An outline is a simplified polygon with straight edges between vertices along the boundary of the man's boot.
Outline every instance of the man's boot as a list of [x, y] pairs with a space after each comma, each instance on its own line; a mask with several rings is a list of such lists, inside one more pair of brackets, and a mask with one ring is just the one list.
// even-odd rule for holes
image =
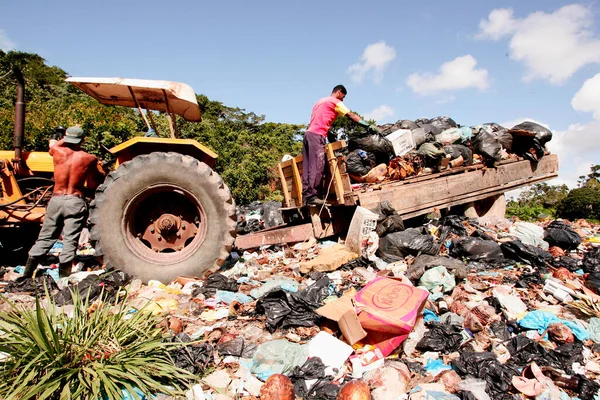
[[36, 257], [28, 257], [27, 261], [25, 265], [25, 268], [23, 276], [18, 278], [17, 281], [23, 281], [29, 278], [32, 278], [37, 267], [39, 263], [39, 259]]
[[68, 261], [70, 262], [60, 263], [59, 266], [59, 277], [62, 278], [70, 276], [72, 268], [72, 261]]

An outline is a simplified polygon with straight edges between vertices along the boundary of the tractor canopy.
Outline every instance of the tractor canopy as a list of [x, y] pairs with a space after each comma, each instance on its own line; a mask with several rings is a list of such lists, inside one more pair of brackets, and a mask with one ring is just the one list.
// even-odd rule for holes
[[159, 80], [153, 80], [118, 78], [80, 77], [70, 77], [65, 80], [74, 85], [103, 104], [122, 106], [133, 108], [141, 108], [177, 114], [189, 121], [197, 122], [201, 120], [200, 108], [197, 102], [195, 93], [191, 86], [183, 83]]

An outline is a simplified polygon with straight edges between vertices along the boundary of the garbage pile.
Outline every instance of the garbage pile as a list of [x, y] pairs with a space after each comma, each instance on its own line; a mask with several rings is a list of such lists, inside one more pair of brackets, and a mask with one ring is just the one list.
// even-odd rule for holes
[[496, 123], [488, 123], [470, 127], [458, 125], [451, 117], [442, 116], [431, 119], [423, 118], [415, 121], [400, 120], [393, 124], [381, 125], [381, 133], [357, 131], [348, 138], [348, 153], [346, 157], [346, 170], [355, 183], [371, 183], [389, 180], [402, 180], [408, 177], [441, 170], [481, 163], [491, 165], [502, 160], [522, 158], [535, 162], [539, 161], [546, 153], [545, 144], [552, 139], [552, 132], [537, 123], [527, 121], [508, 129]]
[[[176, 364], [203, 379], [188, 391], [187, 399], [364, 399], [391, 400], [400, 398], [417, 399], [594, 399], [600, 388], [600, 226], [581, 220], [530, 223], [505, 219], [475, 220], [457, 216], [434, 216], [422, 226], [407, 226], [389, 204], [382, 204], [373, 211], [359, 209], [357, 217], [373, 216], [377, 226], [358, 230], [359, 238], [347, 238], [345, 243], [312, 240], [284, 246], [272, 246], [238, 254], [209, 278], [180, 277], [172, 282], [149, 281], [147, 285], [116, 272], [80, 272], [69, 277], [70, 288], [84, 294], [95, 286], [126, 287], [130, 307], [164, 315], [168, 339], [190, 344], [170, 354]], [[31, 292], [36, 290], [6, 282], [3, 295], [15, 303], [33, 303]], [[50, 292], [68, 304], [64, 289], [50, 287]], [[7, 269], [4, 278], [7, 282], [20, 275]]]
[[239, 234], [245, 234], [259, 231], [281, 225], [284, 223], [281, 211], [280, 210], [282, 206], [280, 202], [272, 201], [264, 202], [256, 201], [244, 206], [236, 206], [236, 216], [237, 214], [236, 231]]

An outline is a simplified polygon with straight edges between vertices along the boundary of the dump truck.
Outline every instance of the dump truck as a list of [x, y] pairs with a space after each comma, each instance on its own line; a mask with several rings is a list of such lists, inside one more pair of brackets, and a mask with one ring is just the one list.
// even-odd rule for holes
[[[218, 268], [229, 255], [235, 234], [235, 205], [227, 186], [213, 168], [218, 154], [195, 140], [178, 138], [176, 114], [188, 121], [201, 121], [201, 114], [194, 90], [187, 84], [167, 81], [113, 78], [81, 78], [71, 77], [66, 80], [105, 105], [137, 108], [148, 127], [158, 131], [153, 116], [153, 110], [165, 113], [169, 121], [170, 137], [135, 137], [108, 150], [115, 159], [114, 170], [107, 175], [103, 184], [98, 187], [90, 205], [89, 228], [96, 255], [101, 256], [108, 267], [118, 268], [145, 281], [155, 279], [167, 282], [178, 276], [201, 276]], [[29, 152], [24, 150], [25, 82], [20, 71], [14, 70], [18, 84], [14, 130], [14, 150], [0, 151], [0, 172], [2, 176], [2, 194], [0, 198], [0, 229], [39, 225], [43, 222], [46, 205], [52, 194], [53, 159], [47, 152]]]
[[329, 194], [326, 207], [302, 207], [302, 155], [280, 162], [277, 166], [284, 199], [282, 213], [287, 225], [237, 237], [234, 246], [242, 250], [266, 245], [298, 242], [314, 238], [321, 239], [346, 233], [357, 206], [372, 209], [384, 201], [389, 201], [395, 210], [406, 220], [430, 213], [435, 210], [460, 213], [472, 218], [483, 217], [504, 217], [506, 209], [505, 192], [558, 177], [558, 156], [548, 153], [536, 163], [520, 158], [497, 162], [493, 167], [480, 163], [469, 166], [450, 168], [437, 172], [418, 175], [401, 180], [373, 184], [353, 185], [346, 169], [344, 150], [347, 146], [344, 140], [325, 145], [325, 153], [327, 161], [325, 184]]

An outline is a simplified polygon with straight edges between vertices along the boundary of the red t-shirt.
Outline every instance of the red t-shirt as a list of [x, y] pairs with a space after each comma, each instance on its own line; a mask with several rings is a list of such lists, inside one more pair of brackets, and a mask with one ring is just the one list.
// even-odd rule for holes
[[331, 126], [337, 115], [344, 116], [351, 111], [344, 105], [342, 101], [332, 96], [328, 96], [317, 101], [313, 108], [310, 122], [307, 131], [324, 136], [326, 136]]

